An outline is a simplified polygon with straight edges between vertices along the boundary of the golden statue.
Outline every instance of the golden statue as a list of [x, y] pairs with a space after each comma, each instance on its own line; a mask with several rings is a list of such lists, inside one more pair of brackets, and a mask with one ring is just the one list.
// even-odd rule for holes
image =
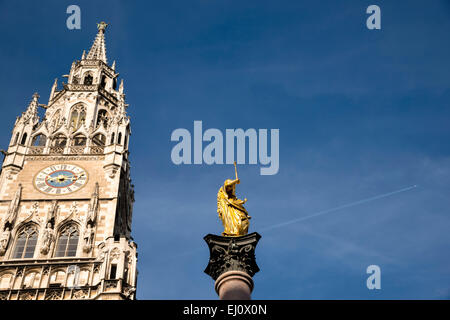
[[219, 217], [222, 221], [224, 228], [223, 236], [231, 237], [238, 236], [242, 236], [248, 234], [249, 222], [250, 217], [243, 204], [247, 202], [247, 199], [241, 200], [236, 197], [235, 192], [236, 184], [240, 183], [237, 173], [236, 162], [234, 162], [236, 180], [227, 179], [219, 190], [217, 197], [217, 210]]

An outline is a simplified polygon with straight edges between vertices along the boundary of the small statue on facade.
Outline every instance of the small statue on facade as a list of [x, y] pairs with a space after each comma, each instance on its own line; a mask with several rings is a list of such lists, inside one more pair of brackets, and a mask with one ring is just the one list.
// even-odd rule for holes
[[224, 228], [224, 232], [222, 232], [222, 236], [233, 237], [246, 235], [248, 232], [250, 215], [249, 217], [247, 210], [242, 205], [246, 203], [247, 199], [241, 200], [236, 197], [235, 192], [236, 184], [240, 183], [237, 173], [236, 162], [234, 162], [236, 180], [227, 179], [219, 190], [217, 197], [217, 210], [219, 217], [222, 221]]
[[94, 189], [94, 193], [92, 194], [88, 209], [88, 212], [87, 223], [92, 225], [96, 222], [98, 209], [99, 207], [99, 185], [97, 181]]
[[91, 251], [94, 234], [94, 230], [91, 225], [92, 224], [88, 223], [83, 235], [84, 244], [83, 246], [83, 250], [85, 253], [89, 253]]
[[11, 232], [9, 228], [10, 227], [6, 227], [0, 237], [0, 255], [4, 255], [6, 252], [8, 245], [10, 237]]
[[43, 244], [40, 251], [42, 253], [41, 254], [45, 255], [49, 252], [51, 245], [55, 238], [53, 229], [52, 228], [52, 224], [49, 222], [46, 227], [43, 234]]

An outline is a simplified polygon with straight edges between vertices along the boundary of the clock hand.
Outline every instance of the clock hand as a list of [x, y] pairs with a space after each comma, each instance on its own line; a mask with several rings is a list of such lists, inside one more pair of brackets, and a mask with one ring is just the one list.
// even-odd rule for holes
[[74, 181], [75, 181], [82, 177], [83, 175], [84, 177], [84, 173], [82, 173], [82, 174], [78, 176], [74, 175], [71, 176], [71, 180]]
[[67, 180], [75, 181], [79, 179], [80, 178], [85, 175], [83, 172], [82, 174], [78, 176], [74, 175], [69, 176], [63, 175], [62, 175], [55, 177], [50, 177], [46, 180], [50, 182], [54, 182], [60, 180], [62, 181], [60, 182], [64, 182], [67, 178]]
[[80, 174], [82, 175], [76, 176], [78, 175], [67, 176], [67, 179], [69, 179], [73, 181], [76, 181], [83, 176], [84, 176], [84, 173]]

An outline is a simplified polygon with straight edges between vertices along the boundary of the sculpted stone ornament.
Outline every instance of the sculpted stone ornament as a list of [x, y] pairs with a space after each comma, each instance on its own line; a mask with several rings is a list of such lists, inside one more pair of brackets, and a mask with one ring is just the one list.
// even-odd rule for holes
[[57, 200], [53, 200], [51, 205], [50, 209], [47, 214], [47, 223], [51, 223], [52, 226], [54, 226], [55, 221], [57, 212], [59, 208]]
[[22, 185], [20, 183], [14, 197], [11, 202], [8, 208], [6, 220], [5, 218], [5, 228], [8, 227], [11, 229], [14, 224], [15, 220], [16, 220], [19, 209], [19, 205], [21, 198], [22, 189]]
[[4, 231], [2, 233], [0, 237], [0, 256], [5, 254], [7, 249], [10, 237], [11, 231], [9, 228], [10, 227], [6, 227]]
[[219, 190], [217, 197], [217, 212], [219, 217], [222, 221], [224, 228], [222, 235], [228, 237], [233, 237], [246, 235], [248, 232], [250, 216], [242, 204], [246, 203], [247, 199], [241, 200], [236, 197], [235, 192], [236, 184], [240, 183], [237, 173], [236, 162], [234, 162], [236, 180], [227, 179], [224, 184]]
[[96, 221], [99, 204], [99, 186], [98, 182], [96, 182], [94, 192], [92, 195], [89, 206], [87, 223], [90, 224], [94, 224]]
[[127, 299], [130, 299], [132, 295], [136, 292], [136, 288], [132, 286], [124, 286], [123, 292]]
[[88, 224], [85, 231], [83, 235], [84, 244], [83, 246], [83, 250], [85, 253], [89, 253], [91, 251], [92, 247], [93, 240], [94, 236], [94, 230], [89, 222]]
[[42, 253], [41, 254], [45, 255], [49, 252], [51, 245], [55, 238], [54, 232], [52, 228], [52, 224], [50, 222], [48, 223], [47, 224], [45, 231], [44, 229], [43, 240], [43, 244], [40, 251]]

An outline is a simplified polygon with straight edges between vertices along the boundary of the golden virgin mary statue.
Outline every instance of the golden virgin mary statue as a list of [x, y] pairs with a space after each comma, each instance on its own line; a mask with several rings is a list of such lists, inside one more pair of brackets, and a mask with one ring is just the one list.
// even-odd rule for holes
[[222, 187], [219, 189], [217, 197], [217, 210], [219, 217], [222, 221], [224, 228], [223, 236], [233, 237], [234, 236], [242, 236], [248, 234], [249, 222], [250, 217], [243, 205], [248, 199], [241, 200], [237, 198], [235, 192], [236, 184], [241, 183], [237, 175], [236, 162], [235, 166], [236, 180], [227, 179]]

